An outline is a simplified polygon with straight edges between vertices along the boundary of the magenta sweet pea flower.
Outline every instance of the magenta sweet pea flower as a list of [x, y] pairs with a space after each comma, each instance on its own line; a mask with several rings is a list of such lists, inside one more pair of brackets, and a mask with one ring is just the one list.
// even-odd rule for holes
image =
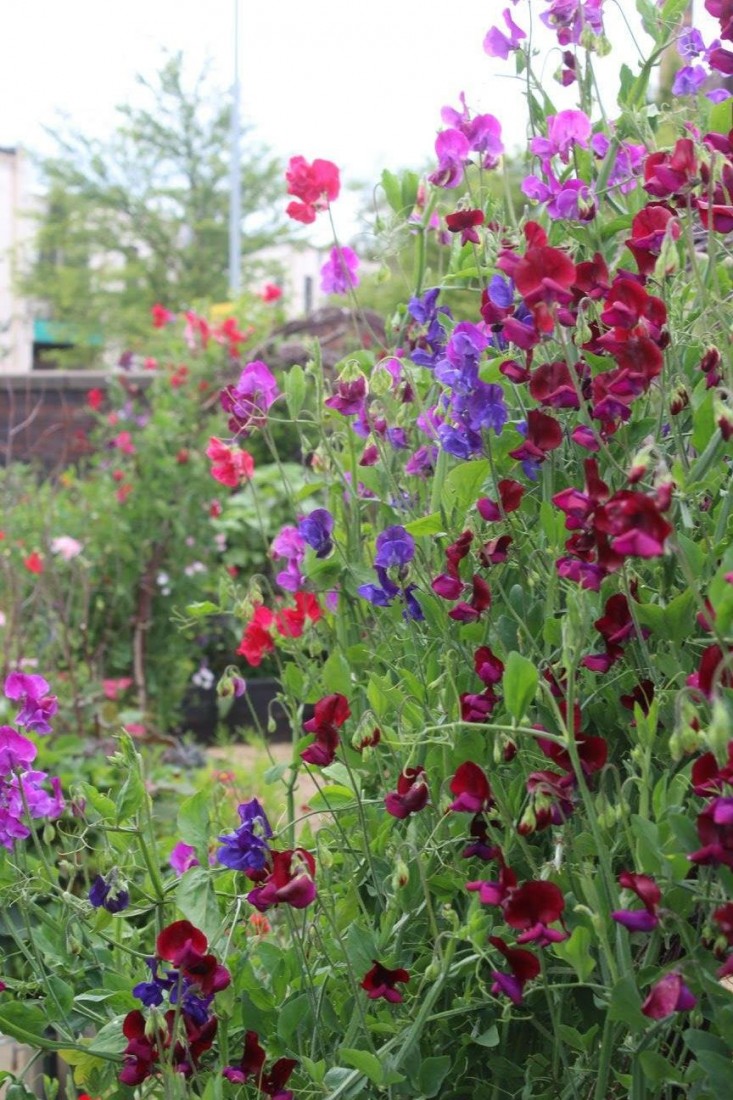
[[491, 57], [496, 57], [506, 60], [510, 52], [521, 48], [521, 40], [527, 37], [526, 33], [513, 21], [510, 10], [506, 8], [502, 14], [508, 31], [508, 35], [495, 26], [488, 31], [484, 39], [483, 46], [484, 52]]
[[25, 770], [30, 763], [34, 760], [37, 754], [37, 747], [29, 740], [16, 732], [11, 726], [1, 726], [0, 731], [0, 776], [13, 772], [17, 769]]
[[321, 290], [327, 294], [345, 295], [350, 290], [359, 285], [359, 278], [357, 274], [360, 261], [356, 253], [347, 246], [332, 248], [328, 259], [321, 269]]
[[412, 814], [418, 812], [424, 808], [428, 801], [429, 793], [425, 777], [425, 771], [423, 766], [407, 767], [397, 780], [397, 790], [387, 794], [385, 798], [385, 808], [390, 815], [400, 819], [405, 819]]
[[641, 1008], [642, 1013], [651, 1019], [659, 1020], [664, 1019], [677, 1012], [684, 1012], [689, 1011], [697, 1005], [697, 1000], [685, 984], [679, 972], [672, 972], [661, 979], [652, 986]]
[[300, 848], [283, 852], [271, 851], [272, 869], [268, 877], [263, 884], [249, 892], [246, 899], [261, 913], [278, 904], [287, 904], [294, 908], [302, 909], [311, 904], [316, 896], [315, 874], [316, 868], [314, 857], [307, 851]]
[[169, 860], [170, 865], [177, 875], [181, 876], [192, 867], [200, 865], [195, 848], [181, 841], [176, 844], [171, 852]]
[[56, 696], [50, 694], [50, 686], [43, 676], [36, 674], [25, 674], [17, 671], [12, 673], [5, 679], [4, 692], [9, 700], [21, 703], [21, 708], [14, 720], [17, 724], [41, 734], [47, 734], [52, 731], [48, 720], [58, 711], [58, 701]]
[[658, 911], [661, 898], [661, 892], [659, 887], [651, 877], [630, 872], [622, 872], [618, 879], [620, 886], [633, 891], [642, 902], [645, 908], [639, 910], [621, 910], [611, 913], [612, 918], [626, 927], [630, 931], [649, 932], [655, 929], [659, 923]]

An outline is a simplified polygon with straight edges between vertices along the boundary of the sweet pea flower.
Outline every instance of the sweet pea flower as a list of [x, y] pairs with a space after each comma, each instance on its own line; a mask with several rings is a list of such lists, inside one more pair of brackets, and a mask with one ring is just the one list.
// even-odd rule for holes
[[181, 841], [176, 844], [171, 852], [169, 859], [170, 865], [177, 875], [181, 876], [192, 867], [199, 866], [200, 863], [196, 855], [196, 851], [194, 847]]
[[70, 536], [63, 535], [55, 538], [51, 541], [51, 549], [52, 553], [57, 554], [66, 561], [70, 561], [79, 555], [83, 549], [83, 544], [77, 540]]
[[510, 52], [521, 49], [521, 40], [527, 37], [526, 33], [513, 21], [510, 10], [506, 8], [502, 14], [509, 33], [508, 35], [495, 26], [488, 31], [484, 39], [483, 46], [484, 52], [491, 57], [496, 57], [506, 60]]
[[57, 696], [49, 694], [50, 687], [45, 678], [37, 674], [25, 674], [17, 671], [12, 673], [5, 679], [4, 692], [8, 699], [21, 703], [21, 708], [14, 720], [17, 724], [41, 734], [47, 734], [51, 732], [49, 720], [58, 710]]
[[672, 972], [661, 979], [652, 986], [641, 1008], [642, 1013], [651, 1019], [659, 1020], [664, 1019], [677, 1012], [687, 1012], [696, 1006], [697, 1000], [685, 984], [679, 972]]
[[322, 291], [327, 294], [344, 295], [350, 290], [358, 286], [360, 281], [357, 272], [360, 262], [356, 253], [347, 246], [332, 248], [327, 262], [320, 269]]
[[330, 203], [338, 197], [340, 190], [340, 182], [339, 169], [333, 162], [322, 159], [315, 159], [311, 165], [301, 156], [295, 156], [290, 159], [286, 173], [287, 192], [302, 201], [290, 203], [286, 209], [288, 216], [307, 225], [315, 221], [317, 213], [327, 209]]
[[393, 567], [403, 567], [410, 563], [414, 557], [415, 547], [414, 538], [401, 526], [396, 525], [386, 529], [377, 537], [376, 544], [375, 566], [387, 569]]
[[395, 988], [397, 983], [406, 983], [411, 979], [408, 971], [402, 968], [392, 969], [387, 968], [377, 961], [373, 959], [373, 966], [364, 976], [360, 984], [370, 999], [382, 998], [392, 1003], [400, 1003], [403, 999], [402, 993]]

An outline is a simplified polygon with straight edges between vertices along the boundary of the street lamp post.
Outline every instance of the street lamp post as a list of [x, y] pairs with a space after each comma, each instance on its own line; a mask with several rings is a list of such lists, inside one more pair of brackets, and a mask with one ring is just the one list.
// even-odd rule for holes
[[239, 0], [233, 0], [234, 8], [234, 79], [232, 91], [231, 122], [230, 198], [229, 215], [229, 283], [231, 296], [235, 299], [239, 296], [241, 289], [241, 154], [240, 143], [241, 133], [240, 110], [239, 47]]

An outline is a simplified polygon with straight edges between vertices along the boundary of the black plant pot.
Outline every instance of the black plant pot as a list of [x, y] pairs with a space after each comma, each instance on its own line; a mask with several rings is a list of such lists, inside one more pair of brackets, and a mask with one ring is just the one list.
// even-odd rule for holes
[[[187, 693], [182, 706], [182, 716], [178, 728], [179, 733], [191, 732], [199, 743], [210, 744], [215, 741], [217, 725], [222, 722], [230, 733], [246, 728], [254, 729], [272, 741], [289, 741], [291, 737], [290, 721], [284, 709], [276, 700], [278, 682], [274, 679], [248, 680], [246, 694], [235, 699], [225, 717], [220, 717], [215, 689], [192, 688]], [[274, 729], [267, 728], [274, 722]]]

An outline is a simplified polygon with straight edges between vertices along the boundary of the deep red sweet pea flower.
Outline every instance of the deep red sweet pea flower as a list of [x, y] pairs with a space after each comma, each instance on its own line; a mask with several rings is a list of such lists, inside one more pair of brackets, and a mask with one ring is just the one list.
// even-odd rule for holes
[[489, 646], [481, 646], [474, 652], [474, 668], [477, 675], [486, 686], [490, 687], [501, 682], [504, 670], [504, 664], [492, 651]]
[[561, 425], [555, 418], [536, 409], [528, 411], [527, 418], [527, 428], [524, 442], [520, 447], [509, 453], [511, 457], [521, 461], [528, 459], [541, 462], [545, 459], [547, 453], [562, 445], [563, 434]]
[[296, 1059], [280, 1058], [273, 1065], [269, 1071], [262, 1076], [259, 1085], [260, 1091], [274, 1100], [293, 1100], [293, 1092], [284, 1088], [293, 1071], [298, 1064]]
[[334, 693], [319, 700], [315, 705], [313, 717], [303, 724], [304, 731], [315, 734], [315, 741], [299, 754], [304, 761], [321, 766], [326, 766], [333, 761], [339, 742], [338, 730], [351, 715], [348, 701], [345, 696], [339, 693]]
[[475, 815], [486, 810], [491, 806], [493, 801], [488, 780], [483, 770], [476, 764], [469, 760], [459, 765], [449, 785], [451, 793], [457, 796], [448, 809], [457, 812], [467, 812]]
[[719, 674], [718, 669], [723, 663], [725, 655], [719, 646], [714, 645], [706, 648], [703, 652], [699, 664], [698, 671], [687, 677], [686, 684], [700, 692], [708, 700], [712, 700], [715, 683], [720, 687], [733, 687], [733, 672], [728, 664]]
[[578, 394], [579, 380], [574, 385], [569, 365], [561, 360], [543, 364], [532, 372], [529, 382], [529, 391], [532, 397], [541, 405], [558, 409], [567, 408], [580, 409], [580, 402]]
[[247, 1030], [245, 1036], [243, 1055], [239, 1063], [235, 1066], [227, 1066], [222, 1072], [223, 1076], [234, 1083], [241, 1084], [245, 1083], [251, 1076], [258, 1082], [263, 1070], [266, 1058], [266, 1051], [260, 1046], [258, 1033], [253, 1030]]
[[156, 941], [156, 953], [158, 957], [172, 963], [176, 966], [185, 966], [188, 960], [197, 958], [206, 953], [208, 945], [207, 936], [187, 920], [180, 920], [169, 925], [160, 932]]
[[641, 275], [647, 276], [653, 273], [658, 258], [661, 253], [664, 242], [667, 236], [674, 240], [679, 238], [681, 231], [679, 220], [670, 208], [661, 204], [649, 204], [633, 218], [631, 230], [632, 234], [625, 242], [635, 259]]
[[500, 850], [497, 857], [500, 865], [499, 879], [491, 881], [475, 881], [466, 883], [466, 890], [478, 893], [481, 904], [496, 906], [502, 905], [516, 887], [517, 883], [516, 873], [506, 864]]
[[419, 765], [415, 767], [408, 767], [400, 775], [397, 782], [397, 790], [389, 793], [385, 797], [385, 808], [390, 815], [400, 819], [406, 819], [410, 814], [419, 812], [427, 804], [429, 793], [425, 778], [425, 769]]
[[472, 580], [472, 594], [469, 602], [461, 601], [448, 613], [449, 617], [460, 622], [472, 622], [477, 620], [483, 612], [490, 608], [492, 600], [491, 592], [487, 583], [475, 573]]
[[538, 959], [532, 952], [523, 948], [509, 947], [500, 937], [490, 936], [489, 943], [500, 951], [508, 963], [511, 970], [509, 975], [497, 971], [490, 973], [493, 980], [491, 992], [495, 995], [502, 993], [506, 995], [517, 1005], [521, 1004], [523, 988], [526, 982], [538, 976], [541, 970], [541, 965]]
[[680, 196], [694, 184], [697, 173], [697, 162], [693, 140], [687, 138], [679, 138], [671, 152], [665, 151], [652, 153], [646, 157], [644, 164], [644, 190], [654, 197], [661, 199]]
[[568, 933], [554, 930], [547, 927], [552, 923], [561, 920], [565, 905], [564, 897], [558, 887], [552, 882], [542, 880], [527, 882], [513, 890], [502, 904], [504, 919], [513, 928], [523, 930], [521, 935], [517, 937], [517, 943], [537, 942], [538, 946], [544, 946], [567, 939]]
[[477, 244], [481, 242], [475, 227], [482, 225], [485, 219], [483, 212], [477, 209], [470, 210], [460, 210], [446, 216], [446, 222], [448, 229], [451, 233], [461, 233], [461, 245], [471, 242]]
[[461, 720], [467, 722], [484, 722], [489, 718], [499, 699], [491, 687], [487, 687], [483, 693], [464, 693], [460, 694]]
[[658, 912], [661, 899], [661, 892], [659, 887], [651, 877], [631, 872], [622, 872], [618, 877], [619, 885], [634, 892], [642, 902], [645, 907], [641, 910], [620, 910], [611, 913], [612, 918], [632, 932], [650, 932], [658, 926], [659, 922]]
[[596, 511], [594, 525], [596, 530], [608, 535], [611, 549], [621, 557], [632, 556], [647, 558], [661, 556], [664, 552], [666, 540], [674, 528], [662, 517], [654, 499], [636, 491], [622, 490], [614, 495]]
[[516, 288], [531, 311], [537, 328], [541, 332], [551, 332], [554, 326], [554, 318], [547, 307], [555, 303], [568, 304], [573, 298], [570, 288], [575, 280], [575, 265], [564, 252], [546, 245], [542, 245], [528, 248], [526, 255], [514, 266], [513, 277]]
[[264, 883], [248, 893], [247, 900], [261, 912], [281, 903], [287, 904], [294, 908], [301, 909], [311, 904], [316, 895], [315, 876], [316, 867], [314, 857], [303, 848], [281, 852], [271, 850], [272, 862], [272, 870]]
[[407, 983], [410, 979], [409, 972], [401, 967], [393, 970], [385, 967], [376, 960], [373, 960], [373, 966], [365, 975], [360, 985], [366, 992], [370, 999], [382, 998], [392, 1003], [399, 1003], [403, 1001], [403, 994], [395, 988], [397, 983]]
[[718, 924], [721, 934], [724, 935], [729, 945], [733, 947], [733, 902], [727, 902], [713, 912], [713, 920]]
[[490, 522], [502, 519], [502, 512], [506, 515], [518, 509], [525, 491], [525, 486], [513, 479], [501, 479], [497, 485], [499, 499], [498, 503], [486, 498], [480, 498], [476, 503], [477, 510], [484, 520]]
[[509, 547], [513, 541], [512, 537], [508, 535], [503, 535], [496, 538], [486, 541], [478, 552], [477, 556], [480, 565], [487, 567], [491, 565], [502, 563], [506, 561], [508, 556]]
[[713, 752], [708, 752], [699, 757], [693, 764], [691, 774], [691, 782], [694, 793], [700, 795], [716, 795], [727, 785], [733, 787], [733, 741], [729, 741], [728, 746], [726, 764], [720, 766]]

